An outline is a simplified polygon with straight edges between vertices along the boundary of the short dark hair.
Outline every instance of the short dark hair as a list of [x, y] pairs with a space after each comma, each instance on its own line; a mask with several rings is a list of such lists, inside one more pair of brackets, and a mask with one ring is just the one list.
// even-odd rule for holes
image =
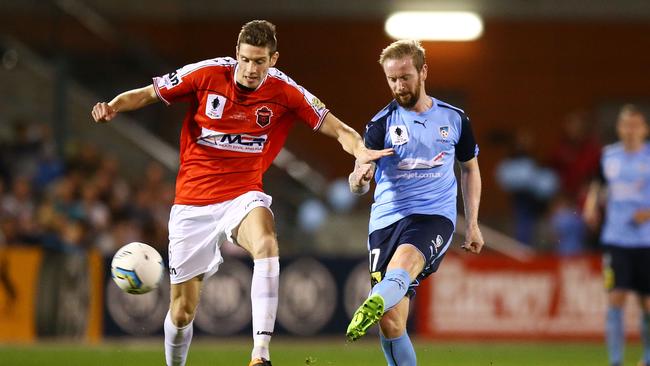
[[425, 63], [425, 51], [418, 40], [399, 40], [394, 42], [387, 47], [383, 49], [380, 55], [379, 63], [383, 66], [384, 62], [389, 59], [400, 59], [404, 57], [411, 57], [413, 61], [413, 65], [419, 73]]
[[269, 50], [271, 55], [277, 51], [277, 46], [276, 29], [275, 25], [265, 20], [253, 20], [243, 25], [237, 39], [237, 49], [243, 43], [258, 47], [267, 47]]

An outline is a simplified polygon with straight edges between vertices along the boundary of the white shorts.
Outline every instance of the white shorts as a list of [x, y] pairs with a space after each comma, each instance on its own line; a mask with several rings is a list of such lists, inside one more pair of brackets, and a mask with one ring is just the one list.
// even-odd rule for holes
[[206, 278], [214, 274], [223, 260], [220, 249], [221, 245], [227, 241], [236, 243], [231, 233], [241, 222], [251, 210], [257, 207], [264, 207], [270, 210], [272, 200], [271, 196], [258, 191], [250, 191], [231, 200], [215, 204], [200, 206], [182, 205], [174, 204], [171, 210], [169, 224], [169, 271], [171, 284], [178, 284], [189, 280], [201, 274]]

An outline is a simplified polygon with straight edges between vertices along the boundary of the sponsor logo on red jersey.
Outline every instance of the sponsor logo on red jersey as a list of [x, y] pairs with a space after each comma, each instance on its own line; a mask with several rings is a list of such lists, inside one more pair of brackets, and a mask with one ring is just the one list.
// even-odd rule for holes
[[263, 135], [257, 136], [245, 134], [233, 134], [210, 130], [203, 127], [201, 136], [197, 139], [197, 143], [203, 145], [222, 150], [250, 153], [261, 153], [267, 140], [267, 135]]

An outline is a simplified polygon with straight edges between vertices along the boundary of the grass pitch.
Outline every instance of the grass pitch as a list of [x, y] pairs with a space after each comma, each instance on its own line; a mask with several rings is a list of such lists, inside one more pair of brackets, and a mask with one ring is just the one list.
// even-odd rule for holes
[[[456, 366], [580, 366], [606, 365], [607, 361], [604, 344], [598, 343], [507, 343], [503, 342], [487, 343], [444, 343], [429, 341], [417, 341], [416, 348], [419, 366], [451, 365]], [[0, 345], [0, 366], [74, 366], [79, 365], [102, 366], [160, 366], [165, 364], [161, 341], [132, 341], [107, 342], [101, 345], [92, 345], [61, 343], [52, 343], [24, 346]], [[272, 341], [272, 361], [275, 366], [369, 366], [386, 365], [377, 340], [366, 339], [350, 344], [338, 339], [308, 340], [277, 340]], [[187, 366], [248, 366], [250, 348], [248, 340], [198, 339], [193, 343], [188, 360]], [[635, 365], [641, 352], [637, 343], [626, 348], [626, 364]]]

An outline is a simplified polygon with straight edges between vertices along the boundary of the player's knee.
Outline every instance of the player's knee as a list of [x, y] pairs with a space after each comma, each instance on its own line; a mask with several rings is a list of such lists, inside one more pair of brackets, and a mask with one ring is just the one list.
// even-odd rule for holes
[[623, 307], [625, 302], [626, 293], [624, 291], [618, 290], [614, 289], [616, 290], [611, 290], [608, 295], [608, 302], [610, 307]]
[[425, 263], [423, 256], [415, 246], [409, 244], [399, 246], [396, 253], [389, 263], [387, 268], [388, 270], [395, 269], [404, 269], [410, 274], [412, 278], [416, 278], [419, 273], [423, 270]]
[[193, 320], [196, 306], [188, 301], [184, 299], [178, 299], [173, 302], [170, 311], [172, 322], [175, 326], [179, 327], [183, 327], [189, 324]]
[[278, 256], [279, 251], [276, 237], [272, 234], [267, 234], [257, 239], [253, 245], [253, 250], [252, 254], [253, 258], [258, 259], [265, 258], [274, 257]]
[[644, 296], [642, 300], [642, 308], [645, 313], [650, 314], [650, 296]]

